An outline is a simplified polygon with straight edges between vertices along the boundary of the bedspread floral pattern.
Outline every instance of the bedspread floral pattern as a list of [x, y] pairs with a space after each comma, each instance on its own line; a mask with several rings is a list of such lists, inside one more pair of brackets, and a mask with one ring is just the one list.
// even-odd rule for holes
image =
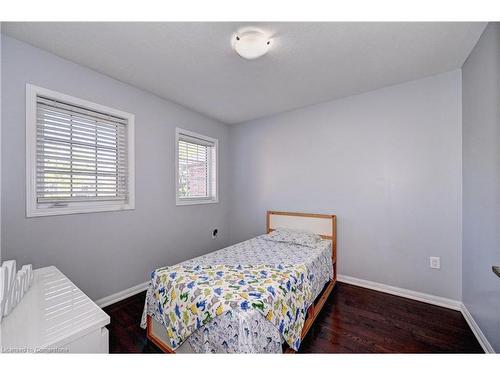
[[307, 302], [311, 299], [312, 289], [305, 265], [285, 265], [231, 266], [225, 265], [203, 266], [188, 266], [178, 265], [155, 271], [152, 279], [157, 295], [158, 308], [166, 323], [168, 336], [171, 341], [172, 349], [176, 349], [191, 334], [214, 318], [232, 310], [245, 310], [253, 309], [258, 311], [277, 328], [288, 344], [295, 350], [299, 348], [301, 341], [301, 333], [306, 314]]
[[[269, 241], [259, 236], [249, 240], [179, 263], [187, 266], [223, 264], [228, 265], [286, 264], [305, 264], [312, 282], [313, 294], [309, 304], [318, 296], [326, 282], [333, 278], [330, 241], [322, 240], [314, 248], [281, 242]], [[240, 310], [228, 311], [222, 315], [215, 318], [196, 331], [186, 341], [195, 353], [281, 353], [283, 338], [278, 330], [260, 313], [254, 309], [245, 311]], [[166, 328], [166, 324], [158, 308], [157, 297], [157, 292], [151, 283], [147, 291], [144, 311], [141, 322], [141, 327], [146, 328], [146, 316], [149, 315]]]

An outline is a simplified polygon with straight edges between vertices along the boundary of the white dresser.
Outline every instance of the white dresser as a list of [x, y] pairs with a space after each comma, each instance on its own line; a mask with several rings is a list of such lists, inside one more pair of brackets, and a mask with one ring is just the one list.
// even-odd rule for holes
[[19, 304], [8, 316], [3, 318], [1, 325], [0, 340], [0, 345], [2, 353], [29, 352], [84, 353], [109, 353], [109, 335], [105, 326], [110, 323], [110, 317], [79, 289], [61, 272], [54, 266], [34, 270], [34, 283]]

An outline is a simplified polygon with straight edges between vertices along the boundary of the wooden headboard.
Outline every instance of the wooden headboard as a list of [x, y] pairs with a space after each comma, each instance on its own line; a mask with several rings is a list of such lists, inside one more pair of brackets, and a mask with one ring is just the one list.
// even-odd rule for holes
[[289, 212], [271, 211], [267, 211], [267, 233], [269, 233], [277, 228], [285, 228], [309, 231], [320, 235], [324, 239], [328, 239], [332, 241], [332, 256], [335, 267], [336, 259], [336, 246], [337, 242], [336, 237], [336, 215]]

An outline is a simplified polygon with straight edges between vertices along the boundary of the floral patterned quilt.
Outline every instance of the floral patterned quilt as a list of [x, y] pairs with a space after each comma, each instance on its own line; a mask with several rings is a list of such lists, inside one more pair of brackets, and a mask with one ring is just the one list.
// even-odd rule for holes
[[230, 266], [226, 265], [204, 266], [188, 266], [179, 265], [156, 270], [152, 282], [157, 292], [158, 307], [166, 322], [167, 332], [174, 350], [188, 337], [202, 326], [229, 310], [240, 310], [245, 311], [251, 309], [258, 311], [277, 328], [291, 348], [298, 350], [301, 342], [301, 334], [307, 311], [307, 303], [311, 298], [312, 292], [311, 283], [307, 275], [307, 268], [303, 265], [261, 265], [257, 266], [247, 265]]
[[[330, 241], [321, 240], [315, 247], [310, 247], [266, 240], [263, 235], [196, 258], [191, 259], [179, 264], [183, 266], [196, 267], [197, 265], [204, 266], [224, 265], [228, 266], [249, 265], [257, 266], [265, 264], [271, 265], [275, 264], [302, 265], [306, 267], [308, 277], [311, 283], [312, 295], [308, 297], [306, 303], [308, 307], [319, 294], [325, 285], [333, 276]], [[188, 337], [183, 347], [187, 344], [194, 352], [201, 353], [280, 353], [282, 349], [283, 336], [275, 325], [256, 309], [247, 310], [235, 309], [226, 310], [220, 315], [215, 314], [212, 321], [208, 321]], [[152, 284], [148, 288], [141, 325], [144, 329], [146, 322], [146, 315], [150, 315], [164, 326], [168, 326], [159, 308], [158, 299], [158, 288]]]

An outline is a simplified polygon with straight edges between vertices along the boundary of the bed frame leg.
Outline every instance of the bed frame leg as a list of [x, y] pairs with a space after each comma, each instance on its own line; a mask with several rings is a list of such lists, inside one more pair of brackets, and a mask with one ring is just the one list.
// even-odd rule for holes
[[176, 354], [174, 350], [173, 350], [160, 339], [154, 335], [152, 327], [152, 320], [151, 316], [147, 315], [147, 326], [146, 333], [147, 339], [157, 346], [159, 348], [165, 353], [170, 354]]

